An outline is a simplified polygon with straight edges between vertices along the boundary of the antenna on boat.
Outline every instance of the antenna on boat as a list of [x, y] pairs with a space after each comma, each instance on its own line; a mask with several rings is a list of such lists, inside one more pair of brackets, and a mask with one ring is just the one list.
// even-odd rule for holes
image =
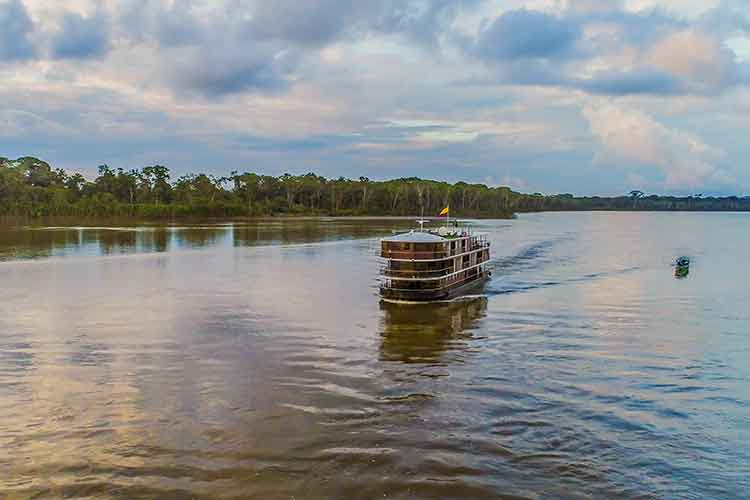
[[420, 224], [420, 232], [424, 232], [424, 224], [430, 222], [424, 219], [424, 207], [422, 207], [422, 214], [419, 220], [416, 222]]

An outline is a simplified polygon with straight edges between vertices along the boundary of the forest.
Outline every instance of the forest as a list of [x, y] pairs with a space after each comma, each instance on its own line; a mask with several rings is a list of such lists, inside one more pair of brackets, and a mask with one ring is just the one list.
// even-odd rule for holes
[[458, 182], [454, 184], [411, 177], [382, 181], [371, 180], [365, 177], [328, 179], [315, 174], [271, 176], [248, 172], [242, 173], [235, 171], [220, 177], [203, 173], [183, 175], [174, 180], [168, 167], [156, 165], [134, 170], [113, 169], [106, 165], [99, 166], [97, 178], [90, 180], [78, 173], [69, 173], [35, 157], [24, 157], [14, 160], [0, 157], [0, 216], [66, 216], [209, 217], [300, 215], [350, 216], [365, 215], [377, 216], [436, 215], [446, 206], [451, 206], [451, 216], [507, 218], [518, 212], [605, 210], [678, 211], [750, 211], [750, 197], [705, 197], [700, 194], [683, 197], [648, 195], [640, 191], [632, 191], [620, 197], [576, 197], [570, 194], [551, 195], [518, 193], [508, 188]]

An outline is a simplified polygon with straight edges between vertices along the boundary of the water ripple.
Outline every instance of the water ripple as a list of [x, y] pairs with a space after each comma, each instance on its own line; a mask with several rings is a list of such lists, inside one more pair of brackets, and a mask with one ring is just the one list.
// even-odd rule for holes
[[[742, 219], [685, 217], [678, 231], [667, 214], [622, 214], [615, 225], [607, 214], [550, 214], [525, 216], [516, 221], [478, 221], [493, 241], [495, 275], [483, 294], [441, 304], [413, 307], [379, 304], [371, 288], [378, 266], [370, 251], [377, 240], [344, 241], [388, 232], [388, 224], [359, 222], [321, 229], [317, 243], [314, 223], [283, 223], [232, 229], [193, 228], [188, 241], [178, 240], [184, 229], [170, 231], [175, 247], [158, 249], [158, 257], [107, 258], [90, 251], [129, 231], [102, 231], [73, 258], [76, 243], [63, 238], [64, 253], [34, 265], [1, 265], [0, 275], [0, 498], [389, 498], [628, 499], [749, 499], [750, 411], [746, 296], [742, 248], [748, 248]], [[701, 256], [688, 279], [676, 280], [670, 264], [675, 252]], [[62, 231], [35, 231], [41, 237], [66, 235]], [[144, 237], [160, 230], [135, 232]]]

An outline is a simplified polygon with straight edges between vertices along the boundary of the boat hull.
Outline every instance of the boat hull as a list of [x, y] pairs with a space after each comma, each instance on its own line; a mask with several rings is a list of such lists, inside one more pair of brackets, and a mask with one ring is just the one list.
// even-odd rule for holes
[[385, 287], [381, 287], [381, 296], [383, 300], [388, 302], [411, 303], [424, 303], [446, 301], [474, 292], [482, 288], [490, 278], [491, 272], [485, 272], [470, 281], [439, 290], [398, 290]]

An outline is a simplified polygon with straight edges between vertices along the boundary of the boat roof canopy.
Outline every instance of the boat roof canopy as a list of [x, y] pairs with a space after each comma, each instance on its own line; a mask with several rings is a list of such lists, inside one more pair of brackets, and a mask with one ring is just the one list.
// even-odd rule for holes
[[388, 242], [420, 243], [435, 243], [444, 242], [445, 238], [435, 234], [426, 232], [418, 232], [412, 231], [410, 232], [397, 235], [388, 238], [384, 238], [383, 241]]

